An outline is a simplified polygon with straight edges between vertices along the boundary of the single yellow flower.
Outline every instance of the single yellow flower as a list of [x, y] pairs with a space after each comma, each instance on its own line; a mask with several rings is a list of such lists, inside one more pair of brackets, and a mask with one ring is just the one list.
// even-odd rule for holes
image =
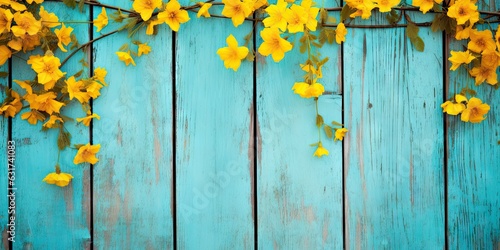
[[74, 29], [70, 27], [66, 27], [63, 22], [62, 25], [61, 29], [55, 29], [54, 33], [55, 33], [58, 39], [58, 46], [63, 52], [67, 52], [67, 50], [63, 47], [69, 45], [70, 42], [71, 44], [71, 33], [73, 30]]
[[496, 44], [492, 37], [492, 32], [489, 30], [478, 31], [474, 29], [475, 30], [471, 30], [470, 35], [470, 40], [467, 46], [469, 50], [474, 51], [472, 52], [480, 53], [485, 50], [496, 50]]
[[45, 182], [49, 184], [54, 184], [60, 187], [63, 187], [68, 185], [74, 177], [70, 174], [66, 173], [59, 172], [61, 173], [54, 172], [53, 173], [49, 173], [43, 180]]
[[55, 57], [52, 53], [48, 53], [42, 57], [31, 57], [27, 64], [31, 64], [32, 69], [37, 73], [38, 81], [41, 85], [47, 84], [51, 85], [57, 81], [65, 75], [59, 68], [61, 64], [59, 58]]
[[168, 24], [171, 29], [176, 32], [180, 29], [180, 24], [185, 23], [190, 20], [189, 16], [187, 11], [181, 9], [181, 6], [177, 0], [171, 0], [167, 3], [165, 11], [159, 13], [158, 15], [158, 19], [163, 21], [167, 24]]
[[324, 86], [320, 83], [314, 82], [310, 84], [303, 82], [296, 82], [292, 88], [293, 91], [294, 89], [294, 93], [299, 95], [299, 96], [303, 98], [307, 98], [318, 97], [324, 93]]
[[149, 35], [153, 35], [154, 33], [154, 27], [160, 24], [164, 23], [164, 20], [160, 20], [157, 19], [153, 20], [148, 21], [148, 25], [146, 29], [146, 34]]
[[37, 46], [41, 44], [40, 39], [40, 35], [38, 34], [32, 35], [26, 34], [14, 39], [8, 42], [9, 47], [14, 48], [12, 45], [14, 45], [12, 42], [15, 40], [15, 46], [17, 47], [16, 50], [19, 50], [19, 45], [21, 45], [23, 52], [34, 50]]
[[461, 51], [451, 51], [451, 57], [448, 58], [448, 59], [452, 64], [451, 68], [450, 69], [454, 71], [461, 65], [464, 64], [469, 64], [472, 60], [476, 59], [475, 58], [468, 50], [463, 52]]
[[40, 31], [42, 26], [40, 21], [36, 20], [31, 12], [27, 12], [19, 13], [21, 12], [16, 12], [13, 17], [16, 24], [16, 26], [11, 26], [11, 30], [15, 37], [20, 37], [25, 34], [34, 35]]
[[99, 152], [100, 148], [100, 144], [94, 145], [90, 145], [90, 143], [85, 144], [87, 145], [82, 146], [79, 148], [77, 153], [73, 160], [74, 164], [78, 164], [86, 162], [92, 164], [93, 164], [97, 163], [99, 159], [94, 155]]
[[40, 4], [44, 2], [44, 0], [27, 0], [25, 1], [29, 4], [32, 4], [34, 1], [36, 4]]
[[340, 22], [336, 28], [335, 33], [336, 35], [335, 40], [336, 38], [336, 43], [341, 44], [343, 42], [345, 42], [345, 36], [346, 36], [348, 32], [346, 28], [345, 27], [344, 23]]
[[25, 5], [23, 3], [19, 3], [15, 1], [11, 0], [2, 0], [1, 2], [0, 0], [0, 5], [10, 6], [12, 9], [19, 12], [24, 11], [27, 9]]
[[4, 33], [6, 31], [10, 33], [12, 20], [14, 16], [9, 9], [6, 9], [0, 8], [0, 34]]
[[400, 0], [374, 0], [376, 8], [377, 7], [378, 7], [380, 12], [390, 12], [392, 8], [397, 6], [400, 2]]
[[293, 33], [302, 32], [304, 31], [304, 26], [308, 21], [309, 14], [308, 14], [304, 8], [304, 7], [294, 4], [290, 7], [290, 8], [285, 10], [284, 17], [285, 19], [288, 23], [288, 29], [289, 33]]
[[418, 9], [425, 14], [434, 7], [434, 3], [439, 4], [441, 4], [443, 0], [413, 0], [412, 5], [417, 7], [421, 7]]
[[145, 21], [149, 20], [151, 18], [152, 14], [156, 8], [160, 8], [162, 5], [162, 0], [134, 0], [133, 4], [132, 6], [134, 10], [140, 14], [142, 19]]
[[269, 27], [278, 28], [283, 32], [285, 32], [287, 28], [287, 22], [285, 18], [284, 19], [284, 15], [287, 9], [287, 5], [289, 4], [283, 0], [278, 0], [277, 4], [275, 5], [271, 5], [266, 8], [265, 11], [269, 16], [264, 19], [263, 21], [264, 27]]
[[442, 110], [443, 108], [443, 113], [446, 113], [450, 115], [457, 115], [461, 113], [466, 108], [465, 104], [461, 102], [455, 103], [454, 103], [450, 101], [446, 101], [445, 103], [441, 104]]
[[447, 14], [450, 17], [456, 19], [458, 25], [460, 25], [464, 24], [468, 21], [470, 21], [470, 25], [473, 25], [475, 23], [479, 20], [479, 13], [477, 10], [478, 7], [475, 5], [475, 1], [473, 2], [469, 0], [459, 0], [452, 4], [449, 8]]
[[320, 143], [319, 141], [318, 146], [316, 150], [313, 155], [314, 156], [318, 157], [319, 158], [323, 156], [324, 155], [328, 155], [329, 153], [329, 151], [325, 148], [323, 147], [321, 141]]
[[82, 91], [83, 86], [84, 84], [82, 80], [77, 81], [75, 80], [74, 76], [69, 77], [65, 82], [67, 86], [67, 90], [71, 101], [75, 98], [81, 103], [86, 103], [89, 101], [90, 97], [87, 93]]
[[96, 118], [96, 119], [100, 120], [100, 116], [94, 113], [91, 115], [89, 115], [85, 117], [81, 118], [76, 118], [76, 119], [77, 122], [81, 122], [86, 126], [88, 127], [90, 124], [90, 120], [91, 122], [92, 118]]
[[0, 115], [4, 114], [4, 117], [13, 117], [18, 113], [19, 113], [22, 108], [22, 103], [20, 97], [20, 95], [16, 92], [13, 90], [11, 88], [8, 92], [8, 98], [9, 96], [12, 100], [0, 106]]
[[27, 120], [29, 124], [36, 125], [38, 121], [44, 121], [45, 119], [44, 115], [39, 112], [40, 111], [35, 110], [31, 110], [21, 115], [21, 119], [26, 120]]
[[222, 15], [226, 17], [230, 17], [232, 21], [234, 26], [237, 27], [243, 23], [246, 17], [248, 17], [252, 12], [253, 8], [249, 3], [240, 1], [241, 0], [222, 0], [224, 7], [222, 11]]
[[310, 73], [316, 76], [315, 79], [319, 79], [323, 77], [322, 72], [321, 65], [317, 70], [313, 65], [309, 64], [304, 64], [306, 65], [300, 64], [301, 69], [308, 73]]
[[126, 65], [127, 67], [130, 63], [135, 66], [136, 66], [135, 62], [131, 56], [129, 52], [124, 52], [118, 51], [120, 52], [116, 52], [117, 56], [118, 56], [119, 60], [123, 61]]
[[483, 116], [486, 115], [490, 109], [489, 105], [484, 103], [483, 105], [482, 100], [479, 99], [479, 98], [473, 97], [468, 101], [467, 108], [463, 111], [461, 116], [461, 120], [465, 122], [478, 123], [479, 123], [485, 119], [487, 119]]
[[56, 27], [60, 25], [58, 17], [53, 13], [49, 13], [49, 12], [45, 10], [43, 6], [40, 6], [39, 16], [40, 14], [42, 24], [47, 27], [51, 28]]
[[247, 3], [248, 3], [248, 5], [252, 7], [252, 11], [254, 11], [258, 9], [263, 6], [268, 5], [268, 4], [267, 0], [242, 0]]
[[206, 18], [212, 17], [211, 16], [209, 12], [209, 8], [213, 5], [210, 3], [206, 3], [200, 2], [197, 4], [201, 7], [200, 8], [197, 14], [197, 18], [200, 18], [202, 16]]
[[481, 53], [481, 66], [482, 66], [494, 69], [496, 70], [496, 69], [500, 64], [500, 53], [495, 50], [491, 50], [487, 49]]
[[345, 135], [348, 131], [346, 128], [340, 128], [335, 130], [335, 136], [334, 140], [336, 141], [338, 140], [342, 141]]
[[475, 67], [470, 71], [470, 75], [475, 78], [475, 85], [479, 85], [483, 83], [485, 80], [488, 84], [492, 85], [496, 85], [498, 82], [497, 78], [496, 67], [494, 68], [489, 67], [482, 65], [481, 66]]
[[49, 128], [59, 127], [57, 122], [60, 122], [61, 125], [63, 122], [62, 118], [59, 117], [55, 115], [50, 115], [49, 120], [42, 125], [44, 126], [42, 127]]
[[317, 20], [316, 19], [319, 12], [319, 8], [315, 7], [312, 7], [313, 3], [312, 0], [303, 0], [301, 4], [301, 8], [302, 6], [307, 14], [307, 19], [305, 24], [308, 29], [312, 31], [316, 31], [317, 24]]
[[93, 25], [97, 28], [97, 32], [100, 32], [104, 27], [108, 25], [108, 18], [106, 10], [103, 6], [101, 12], [97, 17], [94, 21], [93, 19]]
[[455, 39], [460, 40], [468, 39], [470, 37], [470, 33], [472, 29], [472, 25], [471, 25], [467, 27], [457, 26], [455, 35]]
[[26, 81], [23, 81], [15, 80], [13, 81], [17, 84], [27, 92], [27, 94], [32, 94], [32, 88], [30, 83]]
[[91, 97], [95, 99], [96, 98], [99, 96], [100, 96], [100, 90], [102, 87], [102, 85], [95, 81], [94, 81], [86, 87], [87, 94]]
[[249, 52], [248, 48], [247, 48], [243, 46], [238, 47], [238, 43], [234, 36], [231, 34], [226, 38], [226, 42], [228, 45], [228, 47], [226, 47], [218, 49], [217, 53], [224, 62], [224, 66], [227, 68], [232, 68], [235, 72], [240, 67], [241, 61], [242, 60], [247, 56]]
[[349, 16], [352, 18], [356, 18], [354, 17], [361, 16], [363, 20], [364, 19], [368, 19], [371, 15], [372, 10], [376, 7], [376, 6], [372, 0], [346, 0], [347, 5], [348, 5], [352, 8], [353, 8], [358, 10]]
[[31, 109], [35, 109], [40, 111], [44, 111], [50, 115], [55, 112], [55, 113], [59, 113], [60, 112], [60, 108], [66, 104], [63, 103], [55, 100], [57, 96], [54, 92], [46, 92], [46, 93], [38, 95], [34, 94], [28, 95], [25, 96], [25, 100], [29, 102], [30, 103], [30, 107]]
[[264, 41], [258, 48], [258, 52], [263, 55], [266, 56], [272, 55], [273, 61], [278, 62], [284, 58], [284, 54], [292, 49], [291, 43], [284, 39], [280, 37], [280, 33], [277, 28], [265, 28], [259, 33]]
[[11, 58], [12, 54], [11, 50], [6, 46], [4, 45], [0, 45], [0, 65], [6, 64], [5, 63], [9, 58]]
[[94, 70], [94, 79], [95, 79], [101, 83], [105, 86], [107, 86], [107, 83], [105, 82], [105, 78], [107, 74], [107, 71], [103, 68], [102, 68], [99, 67]]
[[145, 55], [149, 54], [151, 51], [151, 47], [146, 44], [148, 43], [143, 43], [145, 44], [138, 44], [138, 55], [139, 57], [144, 54]]

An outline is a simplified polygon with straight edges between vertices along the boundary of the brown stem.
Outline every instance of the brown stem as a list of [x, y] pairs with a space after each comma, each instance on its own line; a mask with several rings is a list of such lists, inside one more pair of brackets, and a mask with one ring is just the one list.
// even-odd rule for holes
[[104, 34], [85, 43], [81, 45], [76, 49], [69, 54], [61, 63], [60, 68], [77, 52], [87, 46], [97, 41], [115, 33], [119, 32], [119, 30], [114, 30], [114, 31]]

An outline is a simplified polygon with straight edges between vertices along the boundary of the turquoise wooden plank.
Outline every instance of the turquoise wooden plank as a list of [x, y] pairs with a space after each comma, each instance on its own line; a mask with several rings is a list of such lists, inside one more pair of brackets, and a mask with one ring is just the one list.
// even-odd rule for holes
[[[323, 145], [329, 150], [329, 155], [319, 159], [312, 156], [316, 148], [309, 145], [318, 141], [318, 133], [316, 124], [315, 102], [311, 99], [302, 99], [291, 90], [295, 82], [303, 81], [304, 72], [299, 66], [307, 60], [307, 55], [300, 54], [298, 46], [299, 34], [294, 40], [297, 48], [287, 53], [282, 61], [275, 63], [271, 57], [266, 58], [259, 54], [257, 58], [257, 95], [258, 177], [257, 181], [258, 199], [258, 247], [262, 249], [343, 249], [342, 182], [342, 143], [329, 141], [322, 130]], [[333, 121], [342, 122], [342, 103], [340, 74], [341, 68], [340, 45], [325, 45], [321, 51], [322, 55], [330, 57], [330, 61], [323, 67], [324, 78], [317, 81], [324, 84], [326, 93], [319, 98], [319, 110], [326, 123]], [[259, 36], [257, 46], [263, 43]]]
[[[0, 171], [6, 173], [0, 180], [0, 206], [2, 210], [0, 214], [1, 236], [0, 250], [8, 249], [8, 237], [7, 233], [8, 229], [7, 223], [9, 223], [8, 204], [9, 202], [7, 197], [8, 193], [7, 187], [8, 187], [7, 173], [8, 169], [8, 165], [7, 163], [8, 157], [7, 153], [0, 153], [0, 160], [2, 167]], [[0, 116], [0, 133], [2, 140], [0, 143], [0, 152], [7, 152], [8, 140], [8, 119]], [[8, 78], [0, 78], [0, 102], [2, 102], [5, 97], [5, 88], [8, 87]], [[8, 72], [8, 61], [2, 66], [0, 68], [0, 72]]]
[[[252, 249], [254, 245], [254, 228], [253, 187], [254, 175], [253, 164], [254, 160], [253, 137], [254, 116], [252, 103], [253, 93], [253, 66], [251, 62], [243, 62], [237, 72], [226, 68], [216, 52], [219, 48], [227, 46], [226, 37], [232, 33], [242, 47], [245, 34], [251, 31], [252, 23], [245, 23], [234, 29], [230, 20], [212, 19], [197, 20], [195, 15], [191, 14], [191, 20], [181, 27], [177, 35], [176, 48], [176, 142], [177, 243], [179, 249]], [[193, 4], [189, 1], [182, 1], [184, 5]]]
[[[119, 60], [115, 52], [124, 44], [129, 44], [130, 49], [137, 52], [137, 46], [133, 45], [126, 32], [115, 34], [94, 44], [94, 67], [105, 67], [108, 71], [107, 81], [110, 85], [102, 89], [102, 96], [94, 101], [94, 112], [101, 116], [101, 120], [94, 123], [93, 144], [101, 144], [101, 149], [98, 155], [100, 160], [94, 167], [93, 191], [94, 245], [95, 249], [152, 249], [173, 247], [172, 184], [172, 82], [171, 70], [172, 65], [171, 32], [163, 26], [159, 26], [159, 34], [154, 37], [145, 36], [145, 30], [141, 29], [135, 39], [149, 44], [153, 50], [150, 54], [135, 58], [136, 66], [127, 66]], [[131, 1], [101, 1], [105, 3], [131, 9]], [[101, 34], [113, 31], [118, 26], [110, 26], [101, 30]], [[101, 8], [94, 8], [94, 19], [101, 12]], [[115, 11], [108, 10], [108, 16]], [[94, 37], [98, 37], [100, 33], [94, 33]]]
[[[459, 93], [467, 85], [477, 92], [477, 97], [491, 106], [487, 119], [479, 124], [464, 123], [460, 120], [460, 116], [455, 117], [451, 116], [446, 117], [448, 164], [448, 241], [450, 249], [500, 249], [500, 191], [498, 184], [500, 174], [498, 170], [500, 155], [500, 129], [498, 125], [500, 121], [500, 111], [497, 107], [500, 93], [486, 83], [480, 86], [474, 86], [474, 81], [462, 67], [457, 70], [450, 73], [448, 83], [448, 92], [446, 98], [453, 97], [455, 93]], [[460, 42], [453, 42], [448, 40], [450, 50], [461, 51], [466, 43]], [[447, 61], [445, 66], [449, 68], [451, 64]], [[487, 28], [486, 26], [478, 29]]]
[[[29, 124], [18, 115], [13, 121], [12, 136], [16, 143], [16, 170], [17, 202], [16, 206], [17, 222], [16, 241], [13, 245], [13, 249], [88, 249], [91, 243], [90, 230], [90, 170], [88, 165], [76, 166], [72, 163], [76, 153], [75, 149], [67, 149], [61, 152], [60, 159], [61, 171], [71, 173], [75, 177], [69, 185], [63, 188], [47, 184], [41, 181], [47, 174], [54, 171], [54, 167], [57, 162], [58, 152], [56, 141], [58, 133], [57, 129], [41, 133], [41, 122], [34, 126]], [[59, 3], [44, 3], [45, 9], [58, 15], [60, 21], [75, 21], [88, 20], [89, 12], [87, 8], [83, 13], [69, 9]], [[23, 59], [13, 58], [13, 79], [24, 80], [34, 79], [35, 74]], [[90, 134], [88, 128], [81, 125], [77, 126], [74, 122], [67, 122], [65, 126], [72, 135], [72, 143], [87, 142]], [[88, 55], [79, 51], [61, 70], [71, 75], [80, 70], [81, 66], [78, 61]], [[73, 32], [79, 41], [88, 41], [88, 26], [83, 24], [65, 24], [71, 26], [75, 29]], [[73, 105], [63, 114], [70, 117], [80, 117], [85, 116], [79, 105]], [[70, 53], [62, 53], [60, 51], [55, 54], [62, 60]], [[24, 94], [17, 84], [13, 83], [15, 89]], [[28, 110], [22, 110], [21, 114]]]
[[[344, 45], [344, 69], [346, 73], [344, 77], [344, 112], [346, 126], [351, 129], [345, 140], [345, 177], [346, 249], [430, 249], [443, 248], [445, 244], [444, 227], [443, 127], [441, 110], [443, 78], [442, 36], [438, 33], [432, 33], [429, 28], [421, 28], [419, 34], [425, 42], [425, 53], [417, 52], [406, 38], [404, 29], [350, 29]], [[386, 23], [382, 15], [372, 21], [374, 23]]]

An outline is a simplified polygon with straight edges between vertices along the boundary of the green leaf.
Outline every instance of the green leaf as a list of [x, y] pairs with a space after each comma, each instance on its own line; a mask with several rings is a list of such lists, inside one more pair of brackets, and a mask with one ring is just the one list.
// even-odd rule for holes
[[410, 38], [410, 40], [412, 44], [415, 48], [417, 51], [422, 52], [424, 51], [425, 47], [424, 41], [420, 38], [422, 37], [417, 36], [417, 37]]
[[57, 143], [59, 150], [62, 150], [67, 147], [71, 145], [70, 143], [71, 139], [71, 136], [69, 132], [64, 132], [61, 128], [58, 138]]
[[318, 68], [327, 63], [329, 59], [329, 57], [325, 57], [325, 58], [321, 60], [321, 61], [317, 63], [317, 66]]
[[410, 38], [414, 38], [418, 37], [419, 28], [414, 23], [410, 22], [407, 25], [406, 32], [406, 36]]
[[4, 78], [8, 77], [9, 73], [8, 75], [8, 72], [0, 72], [0, 78]]
[[76, 0], [63, 0], [63, 3], [67, 6], [71, 8], [75, 8], [76, 6]]
[[78, 3], [78, 5], [79, 11], [83, 13], [84, 11], [84, 5], [85, 1], [84, 0], [80, 0]]
[[350, 17], [350, 15], [356, 12], [356, 9], [351, 8], [349, 5], [344, 5], [341, 11], [341, 15], [340, 22], [342, 22]]
[[74, 144], [73, 147], [77, 149], [78, 149], [83, 146], [85, 146], [85, 144]]
[[331, 124], [335, 126], [343, 127], [344, 125], [335, 121], [332, 121]]
[[324, 123], [323, 117], [322, 116], [318, 114], [316, 118], [316, 125], [319, 127], [323, 125]]
[[386, 18], [391, 25], [394, 25], [398, 23], [401, 17], [401, 13], [400, 15], [395, 9], [391, 9], [391, 11], [390, 13], [386, 15]]
[[326, 35], [327, 37], [327, 42], [330, 44], [334, 44], [332, 43], [336, 40], [335, 39], [336, 34], [334, 29], [329, 28], [327, 29], [325, 28]]
[[323, 8], [321, 8], [320, 11], [320, 23], [323, 24], [326, 22], [327, 22], [328, 18], [328, 11], [327, 11]]
[[255, 60], [255, 56], [253, 51], [251, 52], [249, 52], [246, 58], [246, 60], [251, 61], [249, 62], [253, 62]]
[[318, 40], [321, 45], [323, 45], [326, 41], [327, 43], [327, 40], [326, 29], [324, 28], [323, 27], [320, 31], [319, 38]]
[[331, 138], [329, 139], [333, 138], [333, 134], [332, 127], [329, 126], [325, 124], [324, 127], [325, 132], [328, 138]]

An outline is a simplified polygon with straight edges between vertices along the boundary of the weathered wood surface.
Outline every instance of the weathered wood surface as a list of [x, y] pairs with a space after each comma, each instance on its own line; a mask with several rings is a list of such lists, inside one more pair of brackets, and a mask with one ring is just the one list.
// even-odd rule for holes
[[[7, 240], [8, 236], [7, 234], [8, 226], [7, 226], [9, 214], [8, 213], [8, 197], [7, 199], [8, 191], [8, 178], [0, 178], [0, 207], [4, 208], [0, 215], [0, 225], [1, 236], [0, 249], [3, 250], [8, 249], [9, 245]], [[8, 119], [0, 118], [0, 133], [2, 140], [0, 146], [0, 152], [2, 152], [0, 155], [0, 166], [2, 166], [0, 171], [4, 171], [5, 175], [7, 175], [8, 168], [7, 159], [8, 134]], [[4, 100], [2, 99], [5, 98], [5, 93], [4, 88], [9, 87], [9, 82], [8, 78], [2, 78], [0, 81], [0, 100]], [[7, 63], [4, 66], [0, 67], [0, 71], [6, 72], [10, 71]]]
[[[345, 45], [324, 46], [322, 52], [331, 59], [323, 69], [326, 94], [320, 98], [320, 112], [328, 123], [333, 120], [344, 123], [350, 131], [342, 143], [332, 143], [323, 135], [323, 142], [331, 154], [320, 159], [312, 157], [315, 148], [308, 145], [317, 142], [313, 100], [303, 100], [291, 91], [294, 82], [299, 81], [304, 73], [299, 66], [306, 58], [295, 49], [278, 64], [257, 54], [255, 64], [245, 61], [237, 72], [225, 69], [215, 51], [225, 45], [226, 36], [233, 34], [241, 45], [244, 37], [254, 26], [248, 21], [236, 29], [228, 19], [196, 20], [196, 14], [190, 13], [191, 20], [175, 34], [162, 25], [156, 38], [140, 35], [138, 39], [151, 45], [153, 53], [136, 59], [137, 66], [125, 66], [114, 53], [125, 43], [132, 50], [138, 50], [123, 33], [96, 42], [91, 49], [79, 54], [62, 68], [72, 74], [80, 68], [79, 59], [91, 56], [91, 68], [102, 67], [107, 69], [109, 86], [102, 89], [102, 96], [93, 103], [93, 111], [101, 116], [90, 128], [70, 122], [67, 127], [73, 135], [72, 143], [100, 142], [99, 162], [91, 168], [88, 164], [72, 165], [75, 150], [67, 149], [61, 153], [61, 167], [76, 176], [70, 185], [63, 189], [40, 182], [52, 170], [57, 158], [56, 132], [39, 133], [18, 116], [13, 121], [12, 137], [16, 142], [17, 228], [14, 249], [214, 249], [393, 249], [500, 249], [499, 145], [498, 110], [494, 106], [500, 96], [486, 85], [478, 87], [478, 94], [493, 107], [483, 124], [464, 124], [456, 117], [443, 117], [440, 104], [471, 81], [463, 70], [446, 75], [442, 68], [449, 69], [448, 54], [443, 51], [444, 36], [423, 27], [419, 32], [426, 45], [425, 53], [417, 52], [408, 41], [403, 28], [381, 29], [350, 29]], [[96, 8], [78, 14], [50, 5], [65, 21], [94, 19], [102, 9]], [[14, 58], [12, 79], [28, 79], [35, 75], [20, 58]], [[79, 41], [87, 41], [89, 37], [86, 26], [74, 25]], [[6, 207], [6, 181], [4, 177], [0, 182], [0, 206]], [[131, 10], [131, 1], [103, 1]], [[7, 119], [1, 119], [0, 133], [7, 142]], [[81, 118], [84, 114], [76, 105], [66, 115]], [[94, 38], [113, 30], [112, 25], [98, 33], [92, 28]], [[5, 208], [0, 214], [3, 231], [7, 222]], [[262, 41], [254, 32], [257, 48]], [[460, 48], [460, 43], [452, 43], [449, 48]], [[7, 144], [2, 142], [0, 149], [5, 152]], [[255, 33], [263, 28], [257, 24]], [[6, 153], [0, 159], [5, 163]]]

